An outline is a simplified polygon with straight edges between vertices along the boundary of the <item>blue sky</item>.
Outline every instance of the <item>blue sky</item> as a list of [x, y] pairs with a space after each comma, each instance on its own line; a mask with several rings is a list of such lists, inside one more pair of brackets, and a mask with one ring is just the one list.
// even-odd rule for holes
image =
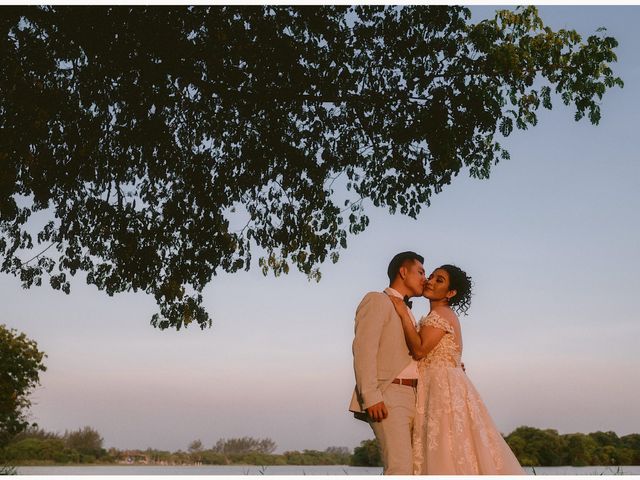
[[[215, 322], [210, 330], [158, 331], [147, 323], [156, 309], [153, 299], [140, 293], [108, 297], [76, 277], [69, 297], [46, 287], [22, 290], [16, 278], [0, 275], [0, 321], [27, 333], [49, 355], [41, 386], [34, 394], [33, 419], [47, 430], [62, 431], [90, 425], [102, 432], [107, 447], [186, 449], [190, 440], [201, 439], [208, 448], [218, 439], [248, 435], [275, 439], [279, 451], [356, 445], [373, 435], [368, 426], [351, 418], [346, 410], [353, 386], [351, 347], [354, 309], [366, 291], [384, 289], [388, 260], [399, 251], [410, 249], [423, 253], [427, 270], [452, 261], [468, 271], [475, 281], [475, 295], [468, 317], [462, 317], [466, 371], [482, 395], [500, 430], [507, 433], [520, 425], [558, 429], [561, 433], [612, 430], [621, 435], [640, 431], [640, 420], [635, 405], [640, 395], [640, 350], [637, 344], [640, 333], [635, 295], [639, 287], [640, 251], [640, 165], [638, 154], [640, 7], [540, 7], [542, 19], [553, 28], [574, 28], [586, 35], [603, 25], [620, 43], [615, 71], [625, 80], [625, 88], [611, 90], [603, 100], [601, 125], [573, 121], [573, 112], [555, 99], [554, 110], [541, 112], [537, 128], [514, 132], [505, 143], [512, 157], [494, 168], [489, 181], [459, 177], [415, 220], [366, 205], [372, 224], [366, 232], [351, 238], [337, 265], [324, 264], [321, 283], [310, 282], [297, 271], [281, 278], [263, 277], [259, 271], [220, 276], [204, 291], [205, 303]], [[492, 12], [494, 7], [473, 7], [474, 19]], [[426, 301], [413, 303], [417, 318], [427, 312]]]

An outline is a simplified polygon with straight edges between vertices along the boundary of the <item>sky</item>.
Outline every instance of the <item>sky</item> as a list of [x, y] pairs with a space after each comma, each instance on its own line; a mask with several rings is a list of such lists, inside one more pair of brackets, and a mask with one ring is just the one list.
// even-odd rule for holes
[[[190, 442], [199, 438], [207, 449], [221, 438], [248, 436], [274, 439], [278, 452], [344, 446], [352, 448], [373, 435], [368, 425], [352, 418], [347, 410], [354, 383], [351, 347], [355, 309], [366, 292], [386, 288], [386, 265], [396, 252], [412, 249], [424, 255], [427, 272], [444, 263], [456, 263], [474, 277], [475, 293], [468, 316], [461, 317], [466, 372], [481, 394], [499, 429], [505, 434], [522, 425], [557, 429], [560, 433], [614, 431], [619, 435], [640, 432], [637, 402], [640, 397], [640, 329], [635, 296], [640, 286], [640, 171], [638, 134], [640, 95], [640, 6], [590, 7], [541, 7], [541, 17], [552, 29], [573, 28], [587, 36], [603, 25], [620, 43], [614, 71], [626, 81], [624, 89], [614, 88], [603, 97], [601, 125], [573, 121], [574, 111], [555, 99], [553, 111], [540, 111], [538, 127], [514, 132], [504, 143], [512, 157], [494, 167], [490, 180], [476, 180], [460, 175], [415, 220], [367, 205], [371, 226], [362, 234], [351, 237], [338, 263], [322, 265], [322, 280], [316, 284], [297, 271], [281, 277], [263, 276], [259, 270], [219, 276], [204, 290], [205, 305], [214, 321], [212, 329], [156, 330], [148, 322], [156, 307], [153, 298], [142, 293], [109, 296], [75, 277], [70, 296], [46, 287], [23, 290], [16, 278], [0, 274], [0, 322], [27, 333], [48, 355], [40, 386], [33, 394], [32, 420], [45, 430], [62, 432], [90, 425], [103, 435], [105, 447], [186, 450]], [[418, 298], [412, 307], [417, 318], [428, 312], [428, 302]], [[474, 21], [493, 13], [495, 7], [472, 7]]]

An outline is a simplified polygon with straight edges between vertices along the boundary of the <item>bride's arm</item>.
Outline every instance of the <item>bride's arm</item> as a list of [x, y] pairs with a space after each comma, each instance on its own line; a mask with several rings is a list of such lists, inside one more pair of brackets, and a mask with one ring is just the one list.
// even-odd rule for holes
[[438, 343], [445, 334], [445, 331], [431, 326], [424, 326], [417, 331], [408, 309], [403, 300], [399, 298], [390, 296], [396, 310], [401, 319], [406, 342], [412, 355], [416, 360], [425, 357]]

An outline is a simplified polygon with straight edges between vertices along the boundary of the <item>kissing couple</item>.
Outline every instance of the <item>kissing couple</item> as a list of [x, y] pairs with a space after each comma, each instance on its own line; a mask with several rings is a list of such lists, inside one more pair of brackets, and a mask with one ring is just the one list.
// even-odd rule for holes
[[[466, 375], [461, 361], [462, 341], [459, 313], [466, 313], [470, 305], [472, 285], [470, 276], [454, 265], [441, 265], [426, 278], [423, 257], [413, 252], [401, 252], [393, 258], [388, 267], [389, 287], [382, 292], [368, 292], [356, 309], [353, 350], [356, 385], [349, 408], [357, 418], [369, 423], [379, 443], [385, 474], [492, 475], [502, 474], [513, 475], [525, 473], [495, 425], [478, 393]], [[430, 302], [430, 312], [417, 323], [411, 311], [410, 298], [424, 296]]]

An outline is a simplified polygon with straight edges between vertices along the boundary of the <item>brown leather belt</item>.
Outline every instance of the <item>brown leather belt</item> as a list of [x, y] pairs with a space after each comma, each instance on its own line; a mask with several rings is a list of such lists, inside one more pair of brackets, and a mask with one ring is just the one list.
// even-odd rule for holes
[[397, 384], [408, 386], [415, 388], [417, 387], [417, 379], [403, 379], [395, 378], [392, 382], [392, 383]]

